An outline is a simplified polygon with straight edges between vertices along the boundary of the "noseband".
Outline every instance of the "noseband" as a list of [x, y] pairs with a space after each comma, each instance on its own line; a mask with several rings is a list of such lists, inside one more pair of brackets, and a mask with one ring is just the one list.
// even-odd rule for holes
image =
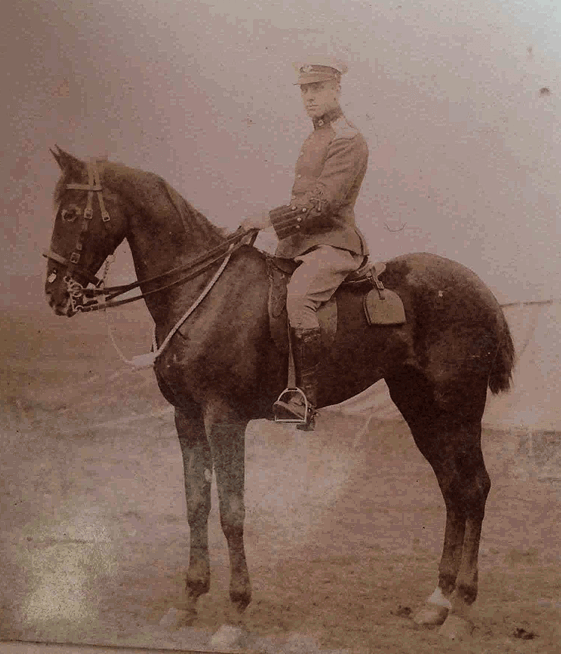
[[68, 259], [50, 249], [42, 255], [47, 258], [67, 267], [68, 273], [66, 277], [67, 284], [74, 284], [71, 294], [75, 298], [77, 294], [76, 282], [72, 279], [72, 273], [75, 271], [90, 283], [99, 288], [103, 281], [79, 264], [86, 234], [93, 216], [93, 198], [96, 193], [101, 211], [102, 222], [106, 223], [110, 221], [110, 216], [106, 209], [103, 198], [102, 189], [99, 173], [95, 159], [87, 162], [88, 184], [82, 184], [72, 183], [66, 184], [66, 189], [87, 191], [88, 195], [81, 228], [74, 250]]

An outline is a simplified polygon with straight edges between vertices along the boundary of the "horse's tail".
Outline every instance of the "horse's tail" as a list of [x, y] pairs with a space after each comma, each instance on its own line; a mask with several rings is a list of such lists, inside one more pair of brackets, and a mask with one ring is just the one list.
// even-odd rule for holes
[[493, 394], [497, 394], [501, 392], [505, 392], [510, 389], [515, 361], [515, 348], [510, 330], [502, 309], [499, 309], [501, 321], [500, 332], [500, 342], [491, 370], [488, 384], [490, 389]]

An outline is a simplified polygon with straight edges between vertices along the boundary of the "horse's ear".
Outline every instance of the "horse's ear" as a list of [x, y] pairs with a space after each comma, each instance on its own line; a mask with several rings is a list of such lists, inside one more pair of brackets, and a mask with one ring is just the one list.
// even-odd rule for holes
[[55, 159], [57, 163], [63, 172], [78, 171], [82, 170], [84, 168], [84, 164], [77, 158], [61, 149], [58, 145], [55, 145], [56, 151], [49, 149]]
[[49, 150], [53, 156], [55, 160], [61, 169], [62, 169], [62, 165], [61, 160], [57, 152], [56, 153], [53, 149], [49, 148]]

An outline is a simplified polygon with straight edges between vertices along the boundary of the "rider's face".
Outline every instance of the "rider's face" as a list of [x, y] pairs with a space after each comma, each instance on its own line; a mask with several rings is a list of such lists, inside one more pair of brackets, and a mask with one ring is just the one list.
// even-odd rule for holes
[[316, 118], [320, 117], [339, 106], [340, 87], [339, 82], [330, 80], [328, 81], [314, 82], [301, 85], [301, 93], [305, 109], [310, 118]]

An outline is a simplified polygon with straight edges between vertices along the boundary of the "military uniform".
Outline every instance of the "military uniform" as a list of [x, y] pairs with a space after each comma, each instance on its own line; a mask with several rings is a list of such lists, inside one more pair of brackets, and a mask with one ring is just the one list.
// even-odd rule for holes
[[[269, 216], [279, 240], [276, 256], [295, 260], [300, 264], [293, 274], [288, 286], [287, 306], [298, 386], [312, 405], [309, 413], [304, 409], [303, 421], [306, 427], [313, 428], [317, 389], [317, 373], [321, 356], [321, 342], [317, 310], [321, 304], [329, 299], [348, 275], [360, 267], [368, 253], [364, 238], [355, 225], [354, 206], [367, 169], [368, 149], [365, 139], [345, 117], [337, 103], [325, 114], [313, 118], [313, 131], [303, 144], [296, 165], [290, 204], [270, 211]], [[299, 76], [297, 84], [303, 85], [330, 80], [338, 81], [347, 68], [330, 62], [326, 66], [321, 63], [307, 63], [298, 67]], [[289, 399], [281, 396], [274, 406], [277, 417], [303, 414], [298, 395], [291, 396], [287, 388]]]
[[346, 119], [339, 109], [314, 120], [314, 130], [304, 143], [297, 161], [290, 205], [273, 210], [270, 215], [279, 240], [276, 256], [293, 259], [301, 263], [292, 278], [288, 288], [287, 308], [291, 327], [309, 329], [319, 327], [315, 313], [321, 304], [329, 299], [348, 274], [359, 268], [368, 252], [364, 238], [355, 225], [354, 206], [367, 168], [368, 148], [364, 137]]

